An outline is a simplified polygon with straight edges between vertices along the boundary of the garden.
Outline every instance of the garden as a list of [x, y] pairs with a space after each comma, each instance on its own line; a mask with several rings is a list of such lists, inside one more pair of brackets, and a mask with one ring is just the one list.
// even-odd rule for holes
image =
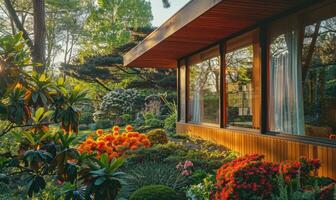
[[[0, 3], [1, 8], [6, 8], [9, 17], [3, 19], [4, 13], [0, 14], [0, 24], [4, 27], [0, 33], [0, 199], [71, 200], [85, 200], [90, 199], [103, 200], [187, 200], [266, 199], [274, 200], [297, 199], [335, 199], [336, 187], [335, 180], [325, 177], [318, 177], [317, 172], [323, 163], [316, 159], [311, 160], [303, 157], [298, 160], [288, 160], [277, 163], [264, 160], [264, 155], [243, 155], [211, 142], [176, 132], [177, 108], [175, 101], [176, 97], [176, 71], [171, 69], [132, 69], [122, 67], [121, 54], [152, 31], [153, 27], [148, 30], [141, 28], [150, 25], [151, 16], [150, 4], [146, 1], [120, 1], [118, 5], [109, 1], [98, 1], [97, 5], [90, 4], [85, 1], [46, 1], [45, 21], [47, 42], [39, 40], [40, 24], [35, 27], [31, 26], [32, 15], [39, 19], [34, 9], [24, 1], [11, 2], [6, 0]], [[63, 65], [55, 70], [53, 61], [57, 56], [60, 46], [66, 46]], [[129, 9], [137, 11], [141, 10], [128, 17]], [[107, 22], [117, 24], [113, 30]], [[78, 48], [76, 58], [70, 56]], [[165, 7], [169, 7], [169, 1], [163, 1]], [[40, 52], [47, 52], [48, 55], [41, 56]], [[113, 21], [110, 11], [114, 9]]]

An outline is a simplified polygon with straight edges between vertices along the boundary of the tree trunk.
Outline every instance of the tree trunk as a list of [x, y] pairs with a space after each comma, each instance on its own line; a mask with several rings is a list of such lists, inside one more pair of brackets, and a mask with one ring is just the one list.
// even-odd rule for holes
[[32, 0], [33, 4], [34, 16], [34, 45], [33, 49], [32, 56], [34, 62], [42, 64], [43, 65], [39, 67], [35, 67], [35, 70], [40, 73], [43, 73], [45, 69], [45, 50], [46, 36], [45, 15], [45, 1], [43, 0]]

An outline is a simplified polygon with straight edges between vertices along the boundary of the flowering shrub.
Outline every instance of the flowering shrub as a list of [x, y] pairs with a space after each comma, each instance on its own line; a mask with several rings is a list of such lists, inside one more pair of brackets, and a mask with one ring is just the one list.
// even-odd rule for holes
[[274, 193], [278, 193], [279, 188], [277, 188], [276, 180], [280, 175], [284, 177], [285, 184], [290, 184], [300, 177], [300, 187], [309, 186], [317, 171], [320, 166], [320, 161], [316, 159], [309, 160], [303, 157], [298, 160], [300, 161], [284, 161], [279, 164], [263, 161], [264, 156], [255, 154], [251, 155], [246, 155], [224, 165], [217, 171], [216, 182], [217, 190], [215, 196], [215, 200], [234, 199], [253, 199], [257, 197], [260, 198], [270, 198]]
[[96, 130], [97, 139], [95, 139], [91, 136], [87, 137], [86, 140], [79, 145], [78, 149], [80, 153], [85, 153], [92, 154], [96, 153], [98, 159], [103, 154], [107, 154], [110, 160], [118, 157], [122, 155], [127, 151], [132, 150], [136, 150], [142, 148], [147, 148], [151, 146], [150, 142], [145, 134], [141, 134], [137, 132], [133, 132], [133, 128], [130, 124], [125, 127], [125, 132], [120, 133], [120, 127], [114, 126], [111, 131], [105, 132], [101, 129]]
[[184, 176], [188, 176], [192, 174], [192, 172], [191, 168], [193, 167], [193, 163], [191, 161], [187, 160], [183, 163], [179, 162], [176, 166], [176, 169], [181, 171], [181, 175]]
[[312, 175], [312, 171], [314, 176], [315, 174], [316, 176], [318, 168], [321, 166], [320, 161], [321, 160], [315, 159], [308, 160], [308, 159], [304, 157], [302, 157], [297, 161], [284, 161], [280, 163], [279, 172], [280, 173], [284, 176], [285, 182], [288, 183], [292, 181], [297, 175], [299, 172], [301, 177], [305, 178], [311, 175]]
[[216, 181], [217, 179], [217, 191], [215, 195], [215, 200], [232, 199], [251, 199], [256, 196], [264, 198], [270, 197], [274, 188], [274, 178], [278, 170], [278, 165], [273, 163], [267, 162], [262, 161], [263, 156], [255, 154], [241, 157], [233, 161], [223, 165], [217, 172]]

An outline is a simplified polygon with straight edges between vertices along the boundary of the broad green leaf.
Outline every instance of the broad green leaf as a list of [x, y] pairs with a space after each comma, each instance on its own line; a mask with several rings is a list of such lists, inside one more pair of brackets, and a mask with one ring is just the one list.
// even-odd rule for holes
[[36, 145], [36, 142], [31, 133], [24, 131], [22, 133], [25, 138], [33, 145]]
[[35, 113], [35, 117], [37, 121], [39, 121], [43, 115], [44, 111], [44, 109], [45, 108], [41, 107], [37, 109]]
[[105, 183], [103, 182], [107, 179], [104, 177], [99, 177], [99, 178], [95, 180], [94, 184], [97, 186], [101, 185], [103, 183]]

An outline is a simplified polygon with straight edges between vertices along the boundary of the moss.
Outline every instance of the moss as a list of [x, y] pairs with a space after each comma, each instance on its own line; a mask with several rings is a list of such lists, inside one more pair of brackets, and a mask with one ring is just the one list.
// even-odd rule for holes
[[176, 192], [172, 189], [166, 186], [162, 185], [147, 185], [149, 186], [145, 186], [137, 190], [131, 195], [130, 200], [170, 200], [177, 199], [177, 197]]

